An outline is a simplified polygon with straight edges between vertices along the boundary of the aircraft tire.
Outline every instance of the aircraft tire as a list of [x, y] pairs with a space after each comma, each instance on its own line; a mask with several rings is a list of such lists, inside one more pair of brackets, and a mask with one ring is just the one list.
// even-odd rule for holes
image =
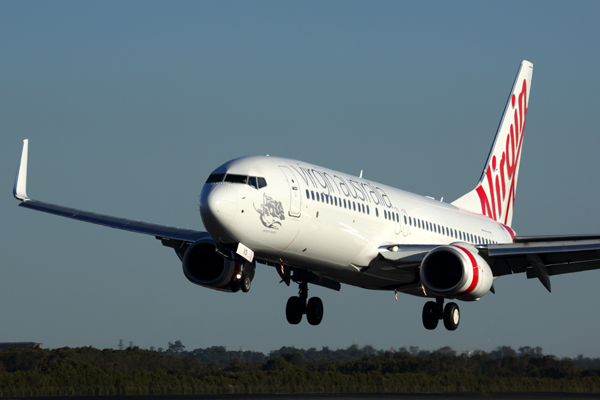
[[429, 330], [434, 330], [437, 326], [439, 321], [439, 317], [437, 307], [437, 303], [430, 301], [425, 303], [423, 310], [422, 317], [424, 327]]
[[452, 302], [446, 305], [444, 309], [444, 314], [443, 319], [445, 328], [450, 331], [456, 330], [459, 324], [460, 320], [460, 313], [458, 305]]
[[306, 313], [309, 324], [314, 325], [319, 325], [322, 320], [324, 312], [323, 301], [318, 297], [311, 297], [308, 302]]
[[241, 290], [245, 293], [249, 292], [249, 291], [251, 287], [251, 281], [249, 277], [245, 275], [243, 275], [241, 281]]
[[302, 319], [304, 305], [299, 296], [293, 296], [288, 299], [286, 306], [286, 317], [288, 322], [293, 325], [299, 324]]
[[239, 291], [241, 287], [241, 285], [240, 281], [234, 278], [231, 280], [230, 287], [232, 292], [234, 292], [234, 293]]

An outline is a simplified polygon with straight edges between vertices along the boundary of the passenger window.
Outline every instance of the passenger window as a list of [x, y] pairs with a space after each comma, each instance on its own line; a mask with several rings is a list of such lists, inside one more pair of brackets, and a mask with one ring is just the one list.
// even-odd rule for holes
[[315, 199], [314, 191], [311, 191], [311, 194], [312, 200], [316, 200]]
[[211, 174], [208, 178], [206, 182], [207, 183], [215, 183], [222, 182], [225, 175], [226, 174]]
[[311, 200], [310, 199], [310, 194], [308, 189], [307, 188], [306, 193], [307, 199]]
[[406, 215], [402, 216], [404, 217], [404, 224], [407, 224], [407, 216]]
[[259, 189], [267, 186], [267, 183], [265, 179], [261, 177], [258, 177], [257, 179], [258, 183], [258, 187]]
[[369, 206], [367, 204], [366, 209], [368, 216], [370, 214], [369, 210]]
[[336, 207], [338, 205], [337, 198], [338, 197], [334, 197], [334, 203]]
[[356, 211], [356, 203], [354, 202], [352, 202], [353, 210]]
[[362, 212], [365, 213], [365, 208], [364, 204], [361, 204]]

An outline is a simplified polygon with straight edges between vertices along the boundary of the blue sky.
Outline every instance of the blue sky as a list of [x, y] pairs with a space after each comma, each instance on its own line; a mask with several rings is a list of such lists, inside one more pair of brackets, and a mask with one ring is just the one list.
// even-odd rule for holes
[[521, 59], [535, 63], [513, 226], [520, 235], [600, 233], [600, 214], [597, 209], [600, 136], [597, 128], [600, 58], [598, 50], [600, 2], [470, 2], [368, 2], [364, 1], [242, 2], [145, 2], [6, 1], [0, 3], [0, 164], [1, 210], [0, 341], [39, 341], [47, 347], [75, 346], [116, 347], [120, 339], [144, 347], [166, 347], [169, 341], [181, 340], [188, 349], [218, 345], [266, 352], [283, 346], [335, 348], [369, 344], [382, 349], [413, 345], [432, 350], [447, 345], [459, 350], [531, 345], [561, 356], [600, 356], [597, 298], [600, 271], [552, 277], [552, 295], [537, 281], [518, 275], [498, 279], [495, 292], [474, 303], [461, 303], [462, 321], [457, 332], [425, 331], [420, 321], [423, 299], [369, 291], [343, 285], [340, 293], [313, 286], [309, 294], [322, 297], [326, 312], [321, 326], [288, 326], [284, 315], [285, 303], [298, 289], [280, 284], [274, 268], [260, 265], [250, 293], [225, 294], [194, 286], [185, 279], [176, 255], [151, 237], [113, 230], [18, 208], [11, 189], [23, 139], [30, 138], [29, 197], [101, 213], [202, 230], [197, 198], [208, 173], [227, 160], [244, 155], [269, 154], [294, 158], [350, 173], [424, 195], [454, 200], [473, 187], [478, 179]]

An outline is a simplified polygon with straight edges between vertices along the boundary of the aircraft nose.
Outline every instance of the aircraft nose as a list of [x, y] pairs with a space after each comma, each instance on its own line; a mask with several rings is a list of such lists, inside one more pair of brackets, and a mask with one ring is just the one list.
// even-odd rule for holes
[[202, 191], [200, 205], [200, 211], [204, 226], [214, 239], [218, 237], [225, 241], [228, 239], [227, 229], [232, 223], [235, 217], [237, 206], [237, 199], [235, 189], [229, 185], [218, 185], [206, 184]]

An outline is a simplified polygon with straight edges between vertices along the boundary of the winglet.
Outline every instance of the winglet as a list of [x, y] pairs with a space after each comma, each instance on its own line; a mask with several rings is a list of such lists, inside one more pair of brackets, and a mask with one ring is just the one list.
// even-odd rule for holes
[[26, 192], [27, 173], [28, 157], [28, 139], [23, 140], [23, 146], [22, 153], [19, 166], [17, 171], [13, 190], [13, 194], [16, 199], [23, 201], [28, 200]]

